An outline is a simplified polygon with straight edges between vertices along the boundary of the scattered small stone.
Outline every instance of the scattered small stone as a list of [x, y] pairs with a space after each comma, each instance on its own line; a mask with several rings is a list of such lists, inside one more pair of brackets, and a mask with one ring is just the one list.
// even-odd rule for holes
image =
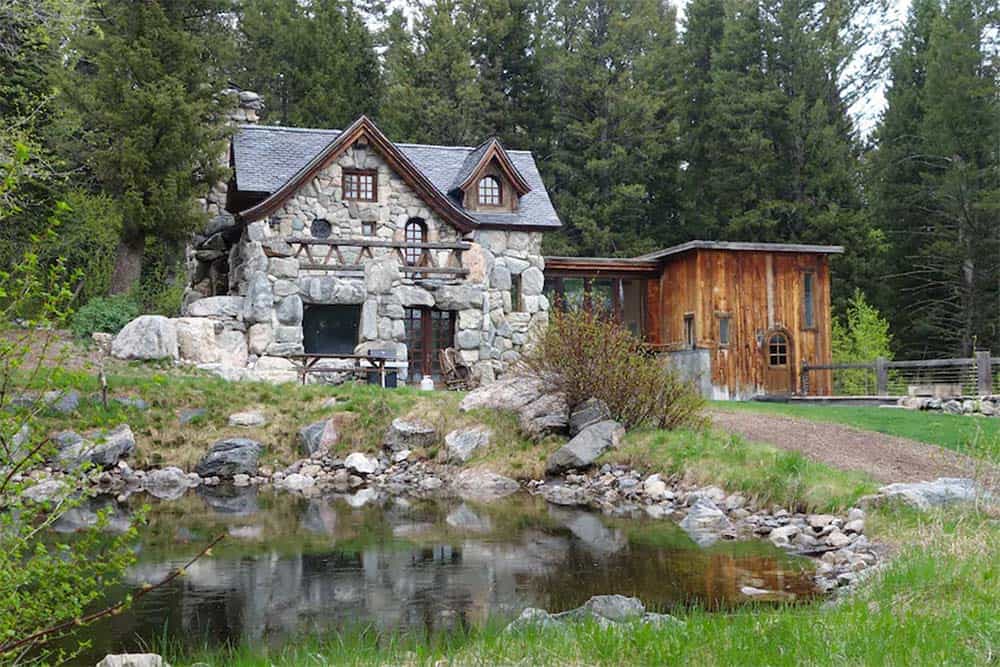
[[843, 528], [844, 532], [848, 533], [852, 533], [859, 534], [864, 532], [864, 519], [855, 519], [846, 523]]
[[228, 419], [228, 426], [251, 427], [257, 427], [266, 425], [267, 421], [266, 417], [261, 411], [245, 411], [231, 414]]
[[375, 473], [379, 467], [378, 461], [374, 458], [359, 452], [353, 452], [344, 460], [344, 465], [347, 469], [362, 475], [369, 475]]

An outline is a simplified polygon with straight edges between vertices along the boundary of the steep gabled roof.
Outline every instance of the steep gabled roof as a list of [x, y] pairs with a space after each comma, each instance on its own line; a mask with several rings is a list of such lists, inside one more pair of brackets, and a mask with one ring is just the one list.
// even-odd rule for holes
[[[445, 146], [397, 143], [384, 140], [394, 147], [396, 163], [408, 163], [414, 172], [422, 176], [428, 201], [446, 199], [452, 212], [457, 211], [467, 220], [465, 228], [474, 227], [516, 229], [559, 229], [561, 223], [551, 203], [532, 155], [529, 151], [503, 150], [511, 168], [529, 189], [521, 197], [517, 211], [506, 213], [468, 211], [462, 208], [460, 198], [450, 197], [459, 174], [468, 176], [489, 149], [492, 139], [477, 147]], [[331, 159], [331, 145], [348, 131], [251, 125], [239, 126], [232, 140], [235, 187], [242, 192], [264, 194], [268, 201], [294, 181], [300, 181], [316, 165]], [[369, 119], [364, 119], [375, 132], [385, 137]], [[344, 149], [352, 143], [352, 139], [344, 145], [338, 142], [338, 147]]]
[[452, 189], [466, 191], [491, 161], [496, 160], [501, 170], [512, 183], [519, 196], [526, 194], [531, 188], [512, 162], [506, 151], [494, 136], [470, 152], [463, 164], [462, 168], [456, 175], [455, 182]]

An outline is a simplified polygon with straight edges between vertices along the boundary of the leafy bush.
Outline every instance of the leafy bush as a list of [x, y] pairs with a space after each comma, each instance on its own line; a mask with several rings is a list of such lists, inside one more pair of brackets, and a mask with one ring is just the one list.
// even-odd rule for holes
[[94, 195], [80, 191], [68, 192], [65, 198], [69, 210], [62, 217], [63, 222], [60, 226], [58, 236], [44, 247], [46, 264], [60, 257], [71, 271], [79, 271], [82, 277], [82, 284], [78, 287], [81, 303], [107, 293], [114, 264], [116, 250], [122, 227], [122, 215], [115, 202], [105, 195]]
[[598, 313], [588, 312], [580, 308], [563, 312], [553, 312], [548, 327], [523, 355], [520, 364], [524, 372], [543, 381], [549, 390], [563, 393], [571, 407], [593, 397], [603, 400], [608, 406], [613, 417], [628, 428], [647, 426], [669, 429], [684, 426], [702, 426], [703, 420], [699, 414], [705, 402], [694, 387], [680, 379], [662, 360], [645, 354], [638, 339], [623, 327]]
[[[857, 290], [848, 302], [845, 319], [834, 318], [832, 326], [832, 351], [834, 363], [871, 362], [880, 357], [892, 360], [891, 339], [888, 321], [879, 313], [878, 309], [868, 303], [861, 290]], [[837, 393], [851, 395], [874, 393], [874, 376], [869, 370], [840, 370], [835, 377]]]
[[140, 308], [134, 298], [129, 295], [116, 295], [105, 297], [98, 297], [91, 300], [74, 314], [71, 321], [71, 329], [74, 335], [81, 338], [86, 338], [95, 332], [102, 332], [114, 334], [121, 330], [126, 324], [140, 314]]

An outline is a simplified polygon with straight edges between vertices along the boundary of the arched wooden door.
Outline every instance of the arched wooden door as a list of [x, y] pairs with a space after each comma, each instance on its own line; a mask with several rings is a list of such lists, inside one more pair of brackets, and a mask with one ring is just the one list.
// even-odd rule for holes
[[765, 394], [793, 394], [794, 382], [794, 373], [792, 349], [793, 342], [789, 333], [781, 328], [767, 332], [762, 347], [764, 370], [763, 376]]

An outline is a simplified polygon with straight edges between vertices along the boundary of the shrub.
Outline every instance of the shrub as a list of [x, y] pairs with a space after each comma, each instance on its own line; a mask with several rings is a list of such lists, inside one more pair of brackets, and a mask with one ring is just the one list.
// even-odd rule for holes
[[105, 297], [99, 297], [91, 300], [73, 315], [71, 323], [71, 329], [74, 335], [81, 338], [86, 338], [95, 332], [102, 332], [115, 334], [119, 331], [130, 321], [140, 314], [140, 309], [134, 298], [129, 295], [116, 295]]
[[702, 426], [703, 420], [700, 414], [704, 401], [694, 387], [680, 379], [662, 360], [644, 353], [639, 340], [623, 327], [601, 314], [575, 309], [564, 312], [553, 312], [548, 327], [523, 355], [520, 364], [522, 372], [541, 380], [549, 391], [562, 392], [571, 407], [593, 397], [603, 400], [608, 406], [613, 417], [628, 428], [646, 426], [670, 429], [683, 426]]
[[[834, 318], [832, 326], [832, 351], [834, 363], [871, 362], [880, 357], [892, 360], [891, 344], [892, 340], [888, 322], [875, 307], [868, 303], [860, 289], [856, 291], [848, 302], [845, 319]], [[855, 395], [875, 393], [874, 376], [869, 370], [839, 370], [835, 378], [837, 393]]]

